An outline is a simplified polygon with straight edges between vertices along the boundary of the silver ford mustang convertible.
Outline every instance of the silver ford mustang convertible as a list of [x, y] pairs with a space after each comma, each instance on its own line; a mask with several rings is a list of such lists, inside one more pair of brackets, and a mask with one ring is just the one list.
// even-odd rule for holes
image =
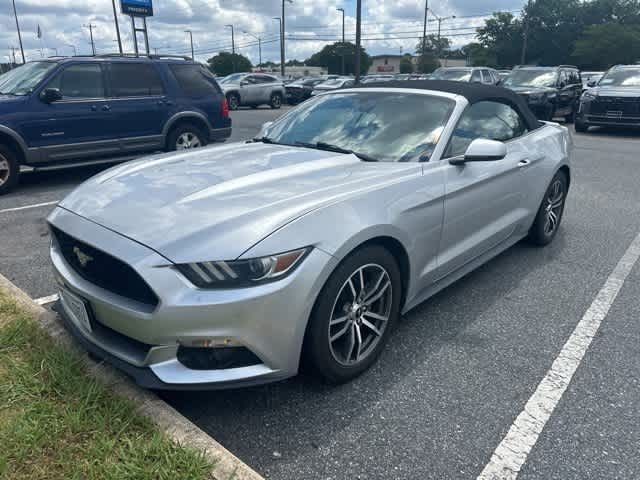
[[318, 95], [266, 126], [254, 141], [151, 157], [114, 167], [87, 181], [62, 201], [48, 218], [52, 234], [51, 256], [61, 294], [58, 309], [67, 326], [88, 351], [130, 374], [142, 387], [164, 389], [199, 389], [243, 386], [279, 380], [297, 374], [302, 360], [328, 381], [341, 382], [354, 378], [372, 365], [384, 347], [400, 315], [525, 237], [539, 246], [550, 243], [558, 231], [570, 182], [571, 139], [566, 127], [537, 121], [516, 94], [497, 87], [430, 81], [424, 82], [394, 82]]

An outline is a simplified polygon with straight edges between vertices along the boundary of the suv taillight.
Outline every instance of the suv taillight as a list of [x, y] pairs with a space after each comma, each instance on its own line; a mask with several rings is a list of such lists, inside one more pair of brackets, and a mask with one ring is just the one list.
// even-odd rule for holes
[[226, 98], [223, 98], [222, 103], [222, 114], [223, 118], [228, 118], [229, 116], [229, 108], [228, 103]]

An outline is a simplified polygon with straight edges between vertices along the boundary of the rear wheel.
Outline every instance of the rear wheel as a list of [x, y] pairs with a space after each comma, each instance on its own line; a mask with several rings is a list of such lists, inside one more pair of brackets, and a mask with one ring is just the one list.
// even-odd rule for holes
[[13, 188], [15, 187], [18, 182], [19, 172], [19, 164], [16, 153], [11, 149], [3, 145], [0, 145], [0, 195], [7, 193]]
[[238, 109], [240, 105], [240, 99], [238, 95], [234, 93], [232, 93], [227, 95], [227, 100], [228, 106], [230, 110], [234, 111]]
[[205, 146], [207, 143], [207, 138], [200, 128], [190, 124], [184, 124], [178, 126], [171, 131], [167, 141], [167, 150], [172, 151], [185, 150], [199, 148]]
[[574, 125], [576, 132], [581, 133], [585, 133], [589, 130], [589, 126], [586, 122], [576, 119]]
[[282, 103], [282, 95], [278, 93], [273, 93], [270, 98], [270, 102], [269, 103], [272, 109], [278, 109], [281, 107]]
[[393, 324], [399, 315], [401, 292], [400, 272], [394, 257], [385, 249], [379, 246], [367, 246], [353, 253], [342, 262], [328, 279], [319, 296], [311, 317], [305, 341], [304, 353], [311, 366], [325, 379], [334, 383], [341, 383], [352, 379], [361, 374], [373, 364], [384, 347], [389, 335]]
[[549, 244], [557, 234], [563, 214], [567, 191], [567, 176], [562, 172], [558, 172], [553, 178], [546, 192], [533, 225], [530, 230], [528, 237], [531, 242], [537, 245], [543, 246]]

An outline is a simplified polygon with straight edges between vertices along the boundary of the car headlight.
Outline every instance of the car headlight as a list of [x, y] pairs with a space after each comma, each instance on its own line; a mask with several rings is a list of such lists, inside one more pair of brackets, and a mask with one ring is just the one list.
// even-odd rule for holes
[[292, 273], [310, 251], [311, 247], [305, 248], [274, 255], [244, 260], [226, 261], [208, 261], [176, 265], [177, 269], [192, 283], [199, 288], [218, 289], [254, 286], [279, 280]]

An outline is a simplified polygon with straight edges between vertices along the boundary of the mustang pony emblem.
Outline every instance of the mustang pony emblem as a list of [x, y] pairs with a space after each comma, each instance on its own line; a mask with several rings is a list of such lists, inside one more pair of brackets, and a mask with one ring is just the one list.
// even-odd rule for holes
[[88, 255], [81, 251], [79, 247], [75, 246], [73, 250], [81, 266], [84, 268], [86, 267], [88, 263], [94, 260], [90, 255]]

